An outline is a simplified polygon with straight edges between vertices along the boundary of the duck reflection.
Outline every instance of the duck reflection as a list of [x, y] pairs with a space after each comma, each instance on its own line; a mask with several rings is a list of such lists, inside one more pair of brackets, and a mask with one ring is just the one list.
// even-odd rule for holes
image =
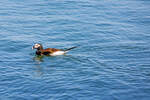
[[43, 56], [37, 56], [33, 57], [33, 60], [37, 62], [39, 64], [42, 62], [44, 62], [43, 58], [45, 57]]
[[[38, 56], [37, 55], [33, 57], [33, 61], [35, 62], [35, 70], [36, 76], [41, 77], [44, 73], [44, 68], [46, 68], [46, 67], [48, 63], [48, 66], [50, 65], [48, 61], [50, 60], [48, 59], [55, 60], [62, 59], [68, 61], [79, 63], [86, 63], [82, 61], [81, 57], [77, 57], [79, 56], [75, 57], [71, 55], [56, 56]], [[48, 69], [51, 68], [51, 70], [54, 70], [52, 68], [53, 67], [48, 67]], [[45, 67], [42, 66], [44, 65]], [[46, 59], [44, 58], [46, 57]]]
[[39, 65], [43, 62], [44, 62], [43, 58], [45, 57], [43, 56], [35, 56], [34, 58], [33, 56], [33, 60], [35, 63], [35, 70], [36, 76], [41, 77], [43, 74], [43, 68]]

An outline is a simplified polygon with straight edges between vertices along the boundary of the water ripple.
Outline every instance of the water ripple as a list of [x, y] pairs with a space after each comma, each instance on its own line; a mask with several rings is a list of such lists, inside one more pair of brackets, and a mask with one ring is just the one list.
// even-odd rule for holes
[[[128, 0], [124, 1], [116, 0], [116, 2], [112, 2], [112, 0], [105, 1], [93, 0], [94, 1], [86, 0], [83, 1], [79, 0], [65, 0], [43, 1], [37, 0], [36, 2], [31, 0], [22, 1], [18, 0], [7, 0], [5, 1], [0, 1], [0, 48], [1, 57], [0, 55], [0, 99], [5, 100], [20, 100], [24, 99], [43, 100], [67, 100], [65, 99], [74, 100], [110, 100], [114, 99], [129, 100], [147, 100], [150, 98], [149, 93], [150, 87], [149, 83], [150, 81], [149, 77], [150, 73], [149, 68], [150, 53], [149, 24], [149, 0]], [[36, 57], [35, 52], [30, 49], [34, 43], [42, 43], [45, 48], [49, 47], [56, 48], [68, 48], [74, 46], [80, 46], [64, 55], [65, 56], [51, 57]]]

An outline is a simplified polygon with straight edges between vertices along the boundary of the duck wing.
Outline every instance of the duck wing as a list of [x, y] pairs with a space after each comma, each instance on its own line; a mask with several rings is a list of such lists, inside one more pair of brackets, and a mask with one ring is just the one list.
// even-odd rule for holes
[[52, 48], [48, 48], [40, 51], [43, 53], [41, 54], [45, 55], [49, 55], [55, 52], [60, 51], [62, 50], [58, 49]]

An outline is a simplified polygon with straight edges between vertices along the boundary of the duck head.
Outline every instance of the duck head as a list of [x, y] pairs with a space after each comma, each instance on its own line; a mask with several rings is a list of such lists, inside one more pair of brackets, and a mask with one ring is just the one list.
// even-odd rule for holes
[[42, 50], [43, 48], [42, 44], [37, 43], [33, 45], [35, 46], [32, 47], [32, 49]]

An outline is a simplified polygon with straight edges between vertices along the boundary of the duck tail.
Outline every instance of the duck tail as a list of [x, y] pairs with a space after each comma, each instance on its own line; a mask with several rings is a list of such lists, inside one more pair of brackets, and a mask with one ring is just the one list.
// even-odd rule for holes
[[67, 52], [75, 48], [77, 48], [77, 46], [76, 46], [63, 50], [66, 52]]

